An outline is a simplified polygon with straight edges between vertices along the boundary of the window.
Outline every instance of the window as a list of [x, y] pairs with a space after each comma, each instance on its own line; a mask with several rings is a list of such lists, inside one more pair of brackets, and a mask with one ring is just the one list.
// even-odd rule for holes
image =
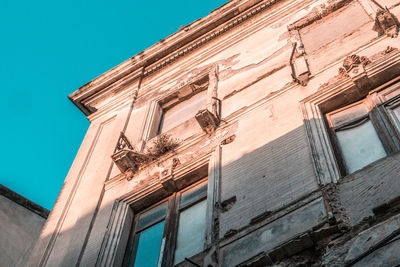
[[144, 147], [146, 142], [152, 139], [162, 133], [167, 133], [173, 136], [179, 133], [178, 138], [182, 140], [202, 131], [209, 133], [217, 128], [220, 122], [221, 108], [221, 102], [218, 98], [218, 93], [217, 65], [203, 70], [199, 74], [197, 71], [188, 76], [186, 80], [170, 90], [168, 95], [160, 94], [160, 97], [152, 101], [147, 105], [139, 135], [137, 148], [140, 152]]
[[206, 224], [207, 190], [207, 180], [203, 180], [179, 192], [175, 193], [167, 199], [137, 214], [135, 218], [133, 227], [131, 231], [131, 237], [128, 245], [124, 262], [124, 266], [147, 267], [155, 266], [174, 265], [179, 263], [203, 251], [205, 246]]
[[158, 132], [160, 133], [164, 133], [192, 118], [194, 118], [198, 111], [206, 107], [207, 99], [207, 90], [202, 90], [204, 91], [199, 92], [192, 96], [188, 99], [175, 105], [168, 109], [164, 109], [161, 119]]
[[341, 167], [344, 174], [350, 174], [377, 160], [387, 156], [388, 152], [386, 151], [374, 126], [374, 122], [369, 115], [369, 111], [366, 105], [366, 100], [364, 100], [326, 114], [326, 116], [330, 129], [331, 138]]
[[[399, 122], [400, 90], [400, 77], [386, 76], [392, 72], [378, 71], [374, 81], [380, 81], [380, 83], [368, 84], [362, 90], [353, 83], [345, 83], [341, 86], [333, 85], [312, 95], [301, 101], [301, 105], [304, 118], [304, 125], [308, 139], [316, 175], [320, 185], [338, 181], [342, 177], [364, 167], [377, 160], [400, 151], [400, 126]], [[384, 69], [385, 65], [379, 66]]]
[[387, 104], [387, 108], [389, 112], [391, 118], [398, 131], [400, 132], [400, 95], [397, 97], [396, 97], [391, 101]]

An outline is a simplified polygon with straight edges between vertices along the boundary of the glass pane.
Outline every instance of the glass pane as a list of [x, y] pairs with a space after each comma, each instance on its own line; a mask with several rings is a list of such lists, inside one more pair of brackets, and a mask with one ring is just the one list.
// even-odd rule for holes
[[348, 173], [352, 173], [377, 160], [386, 156], [386, 153], [378, 136], [371, 122], [372, 121], [368, 121], [357, 127], [345, 130], [341, 130], [336, 132], [337, 137], [339, 145], [346, 167]]
[[160, 132], [162, 133], [166, 132], [171, 129], [188, 120], [195, 117], [195, 115], [200, 109], [204, 109], [206, 105], [207, 90], [198, 93], [193, 96], [189, 99], [182, 102], [173, 107], [165, 112], [163, 116], [162, 127]]
[[207, 181], [205, 181], [182, 193], [180, 203], [180, 207], [184, 207], [185, 206], [198, 200], [207, 195]]
[[133, 255], [137, 254], [134, 261], [134, 267], [157, 267], [159, 259], [161, 245], [164, 227], [164, 220], [158, 223], [135, 235], [135, 241], [139, 240], [136, 251], [136, 254], [134, 251]]
[[184, 210], [180, 213], [179, 220], [179, 224], [177, 238], [177, 244], [175, 252], [174, 263], [175, 264], [182, 262], [186, 257], [190, 257], [204, 250], [205, 235], [206, 215], [206, 200], [204, 200]]
[[154, 223], [159, 220], [164, 218], [166, 215], [167, 206], [167, 202], [165, 202], [141, 214], [140, 215], [139, 219], [138, 224], [135, 230], [136, 232]]
[[395, 123], [399, 130], [400, 130], [400, 106], [397, 107], [392, 110], [395, 118]]

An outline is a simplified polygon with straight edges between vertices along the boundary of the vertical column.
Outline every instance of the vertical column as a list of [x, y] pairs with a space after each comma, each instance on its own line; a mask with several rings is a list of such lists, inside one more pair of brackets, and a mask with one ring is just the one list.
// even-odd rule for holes
[[123, 258], [129, 235], [130, 230], [134, 215], [132, 210], [127, 203], [122, 202], [117, 200], [115, 203], [114, 209], [108, 226], [108, 230], [103, 240], [102, 248], [97, 261], [96, 266], [121, 266]]
[[209, 161], [208, 186], [207, 210], [206, 221], [207, 222], [206, 229], [206, 247], [212, 246], [211, 245], [214, 240], [215, 233], [218, 229], [217, 230], [218, 225], [216, 224], [216, 220], [218, 217], [218, 213], [217, 204], [220, 199], [220, 182], [221, 160], [221, 149], [222, 149], [220, 145], [218, 145], [215, 150], [212, 154]]

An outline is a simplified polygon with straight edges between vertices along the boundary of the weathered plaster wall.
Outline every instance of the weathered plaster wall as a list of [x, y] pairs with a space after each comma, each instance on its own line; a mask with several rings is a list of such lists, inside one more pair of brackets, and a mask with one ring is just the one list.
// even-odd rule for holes
[[24, 266], [28, 259], [44, 225], [46, 219], [6, 197], [0, 194], [0, 266], [4, 267], [15, 266]]
[[352, 225], [359, 223], [363, 219], [373, 215], [373, 209], [388, 202], [400, 195], [400, 184], [398, 181], [400, 174], [400, 156], [398, 153], [397, 155], [388, 157], [378, 161], [347, 177], [339, 184], [340, 200], [344, 207]]
[[[205, 44], [199, 49], [137, 82], [119, 87], [115, 84], [116, 88], [106, 97], [99, 96], [90, 103], [99, 110], [88, 117], [92, 123], [36, 248], [30, 263], [52, 266], [94, 266], [103, 251], [115, 214], [116, 200], [130, 195], [141, 194], [150, 188], [159, 186], [163, 171], [171, 169], [172, 156], [183, 166], [211, 153], [227, 137], [234, 135], [234, 141], [221, 147], [220, 203], [235, 196], [236, 201], [226, 210], [219, 213], [218, 244], [221, 248], [220, 260], [224, 266], [233, 266], [261, 253], [270, 251], [286, 242], [326, 223], [331, 215], [324, 198], [319, 195], [320, 189], [315, 173], [300, 106], [300, 101], [340, 79], [337, 74], [345, 56], [353, 52], [368, 57], [378, 54], [388, 46], [400, 47], [398, 39], [379, 37], [372, 29], [374, 23], [373, 10], [363, 1], [304, 1], [289, 0], [278, 2], [266, 11], [253, 17], [223, 35]], [[172, 136], [179, 139], [180, 145], [173, 155], [168, 155], [136, 173], [132, 180], [128, 181], [111, 160], [120, 132], [124, 131], [126, 136], [138, 151], [142, 145], [141, 139], [150, 101], [158, 101], [209, 68], [215, 68], [218, 76], [217, 96], [221, 101], [221, 123], [214, 133], [207, 135], [200, 128], [194, 118], [169, 131]], [[398, 155], [382, 160], [344, 179], [338, 185], [339, 199], [352, 225], [371, 215], [371, 209], [390, 200], [387, 190], [395, 197], [399, 195], [398, 188], [390, 186], [398, 176]], [[304, 88], [292, 80], [289, 60], [293, 48], [287, 26], [298, 23], [305, 18], [311, 18], [306, 25], [299, 27], [311, 73], [311, 80]], [[330, 3], [344, 2], [343, 7], [330, 10]], [[400, 6], [393, 4], [392, 13], [400, 14]], [[318, 240], [307, 237], [310, 246], [314, 246]], [[313, 15], [317, 10], [325, 15], [316, 19]], [[122, 237], [120, 243], [127, 241]]]

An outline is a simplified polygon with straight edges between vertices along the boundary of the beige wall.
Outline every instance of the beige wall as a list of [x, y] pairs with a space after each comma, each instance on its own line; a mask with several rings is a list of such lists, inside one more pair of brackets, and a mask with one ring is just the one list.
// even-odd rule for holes
[[29, 257], [32, 252], [33, 247], [39, 236], [46, 219], [10, 199], [0, 195], [0, 266], [4, 267], [15, 266], [24, 266], [29, 258]]
[[[158, 165], [154, 164], [136, 174], [132, 180], [126, 180], [113, 163], [111, 157], [121, 131], [126, 129], [125, 134], [135, 147], [139, 146], [147, 108], [150, 101], [159, 101], [207, 68], [217, 68], [218, 82], [217, 96], [222, 102], [222, 121], [216, 132], [208, 136], [197, 125], [194, 119], [169, 132], [181, 142], [175, 156], [184, 165], [213, 152], [223, 139], [231, 135], [236, 137], [232, 143], [221, 146], [220, 203], [234, 196], [237, 202], [228, 210], [219, 214], [222, 259], [231, 259], [223, 264], [227, 266], [238, 264], [260, 253], [260, 247], [265, 251], [278, 246], [328, 221], [328, 212], [321, 196], [305, 129], [300, 101], [328, 86], [340, 81], [337, 75], [345, 57], [353, 52], [371, 58], [378, 58], [388, 45], [400, 49], [398, 38], [383, 37], [377, 38], [377, 33], [372, 31], [375, 14], [368, 1], [343, 1], [347, 4], [337, 10], [329, 8], [329, 1], [300, 1], [290, 0], [278, 2], [271, 7], [157, 72], [144, 78], [132, 111], [130, 105], [138, 86], [138, 81], [122, 86], [102, 100], [92, 102], [98, 111], [88, 117], [92, 123], [68, 175], [66, 181], [30, 261], [30, 265], [40, 264], [48, 266], [94, 266], [107, 241], [118, 199], [124, 198], [148, 187], [159, 185], [160, 172], [170, 167], [172, 156], [164, 157]], [[300, 30], [311, 72], [311, 78], [307, 86], [301, 86], [292, 80], [289, 62], [292, 46], [287, 26], [307, 17], [313, 18], [313, 12], [321, 12], [328, 15], [320, 20], [312, 21]], [[302, 225], [279, 232], [279, 237], [267, 234], [277, 227], [277, 218], [281, 225]], [[356, 220], [369, 214], [373, 205], [378, 205], [380, 200], [372, 200], [374, 204], [361, 214], [350, 215]], [[266, 219], [262, 222], [252, 224], [253, 219], [270, 213], [279, 217]], [[352, 190], [343, 185], [342, 190], [345, 203], [353, 203], [347, 192]], [[400, 16], [400, 5], [391, 9], [395, 15]], [[257, 241], [257, 248], [245, 245]], [[233, 237], [225, 234], [234, 231]], [[240, 254], [244, 246], [249, 248]]]

